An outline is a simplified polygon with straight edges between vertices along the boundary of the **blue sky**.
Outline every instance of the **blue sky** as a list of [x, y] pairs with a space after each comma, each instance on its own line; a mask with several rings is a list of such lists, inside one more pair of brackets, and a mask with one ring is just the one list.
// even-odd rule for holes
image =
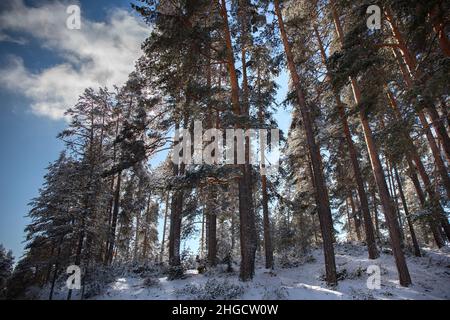
[[[140, 52], [140, 44], [149, 32], [147, 27], [132, 11], [127, 0], [63, 1], [39, 1], [7, 0], [0, 3], [0, 145], [2, 152], [0, 159], [0, 241], [6, 248], [12, 249], [17, 259], [23, 254], [24, 227], [28, 222], [26, 217], [29, 201], [38, 194], [47, 165], [56, 159], [63, 146], [56, 136], [66, 125], [63, 115], [64, 110], [71, 106], [85, 87], [121, 85], [125, 80]], [[70, 4], [78, 4], [81, 8], [81, 30], [69, 30], [64, 26], [68, 15], [65, 10]], [[280, 110], [277, 117], [284, 131], [290, 122], [288, 111]], [[279, 102], [285, 97], [287, 84], [287, 74], [283, 73], [278, 80], [282, 86], [278, 96]]]

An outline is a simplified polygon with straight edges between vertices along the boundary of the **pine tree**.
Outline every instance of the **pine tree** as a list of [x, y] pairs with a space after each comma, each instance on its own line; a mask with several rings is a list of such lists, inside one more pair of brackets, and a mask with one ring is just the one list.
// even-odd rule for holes
[[12, 274], [14, 261], [14, 258], [11, 250], [7, 251], [0, 243], [0, 299], [4, 299], [6, 296], [6, 291], [8, 282]]

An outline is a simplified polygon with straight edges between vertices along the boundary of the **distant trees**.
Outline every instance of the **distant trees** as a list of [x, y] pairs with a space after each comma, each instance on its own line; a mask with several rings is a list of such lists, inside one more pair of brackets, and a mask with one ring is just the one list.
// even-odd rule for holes
[[14, 258], [11, 250], [7, 251], [0, 243], [0, 299], [4, 299], [6, 296], [6, 291], [8, 282], [12, 274], [14, 261]]

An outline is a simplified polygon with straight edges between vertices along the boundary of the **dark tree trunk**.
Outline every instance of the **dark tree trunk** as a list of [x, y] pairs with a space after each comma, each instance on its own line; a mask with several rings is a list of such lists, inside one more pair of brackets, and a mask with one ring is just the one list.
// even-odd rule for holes
[[[240, 239], [241, 255], [240, 278], [243, 282], [253, 279], [255, 264], [256, 240], [256, 229], [255, 218], [252, 205], [252, 197], [250, 193], [249, 186], [251, 171], [251, 167], [247, 164], [239, 165], [241, 172], [241, 177], [237, 178], [239, 190], [239, 204], [240, 226]], [[234, 115], [241, 115], [242, 111], [239, 99], [239, 84], [234, 62], [233, 44], [232, 43], [228, 20], [228, 15], [225, 0], [220, 0], [221, 14], [223, 21], [223, 31], [225, 40], [226, 52], [226, 61], [230, 80], [231, 90], [231, 96], [233, 111]], [[239, 123], [235, 127], [240, 128]]]
[[[263, 220], [264, 245], [265, 249], [265, 267], [268, 269], [272, 269], [274, 266], [273, 250], [272, 241], [271, 229], [268, 204], [269, 200], [267, 188], [267, 181], [265, 159], [265, 151], [266, 141], [263, 140], [268, 137], [262, 135], [260, 138], [260, 154], [261, 180], [262, 198]], [[262, 106], [259, 106], [258, 115], [260, 125], [264, 125], [264, 112]], [[261, 95], [261, 89], [260, 78], [261, 76], [259, 68], [258, 70], [257, 81], [258, 91], [258, 95]]]
[[[216, 186], [212, 185], [207, 191], [206, 210], [206, 220], [207, 228], [206, 226], [207, 236], [207, 258], [209, 266], [215, 266], [217, 263], [217, 218], [215, 210], [216, 194]], [[209, 97], [207, 106], [208, 110], [208, 114], [207, 119], [209, 129], [213, 128], [213, 115], [211, 101], [210, 97]], [[211, 66], [208, 60], [207, 71], [207, 87], [211, 90], [212, 83], [211, 74]], [[218, 122], [215, 126], [218, 127]], [[219, 120], [216, 118], [216, 122]]]
[[[173, 192], [171, 204], [170, 224], [169, 233], [169, 265], [173, 267], [181, 264], [180, 252], [181, 240], [181, 225], [182, 221], [183, 199], [183, 190], [174, 190]], [[181, 175], [184, 173], [184, 163], [181, 163], [179, 169], [177, 164], [173, 164], [173, 172], [174, 176]], [[178, 123], [175, 127], [179, 127]]]
[[263, 214], [264, 234], [265, 256], [265, 266], [267, 269], [271, 269], [274, 267], [273, 263], [273, 254], [272, 241], [270, 223], [268, 204], [267, 181], [266, 175], [262, 175], [261, 179], [262, 189], [262, 198]]
[[331, 213], [328, 201], [328, 193], [326, 187], [321, 164], [321, 160], [319, 156], [320, 150], [315, 140], [313, 128], [313, 122], [311, 118], [310, 109], [306, 102], [300, 78], [295, 65], [293, 56], [284, 24], [279, 1], [274, 0], [275, 11], [278, 19], [278, 23], [284, 48], [288, 66], [293, 84], [296, 92], [297, 100], [302, 118], [313, 171], [313, 179], [315, 187], [315, 195], [318, 208], [320, 227], [322, 232], [323, 246], [325, 258], [326, 280], [329, 285], [334, 285], [337, 283], [336, 268], [333, 241], [333, 235], [331, 231], [333, 228]]
[[[327, 77], [331, 84], [334, 96], [337, 106], [344, 134], [348, 147], [358, 194], [361, 205], [361, 209], [363, 217], [367, 247], [368, 247], [369, 259], [375, 259], [379, 257], [379, 254], [376, 245], [373, 225], [370, 214], [366, 191], [364, 187], [364, 183], [361, 172], [356, 148], [353, 141], [345, 112], [345, 108], [341, 100], [338, 92], [334, 87], [331, 80], [331, 77], [328, 73]], [[327, 66], [327, 56], [318, 30], [316, 25], [314, 25], [314, 29], [324, 65]]]
[[347, 222], [347, 241], [352, 241], [352, 235], [351, 220], [351, 216], [349, 208], [349, 202], [347, 197], [345, 200], [346, 204]]
[[442, 52], [446, 57], [450, 57], [450, 42], [448, 38], [445, 29], [447, 24], [445, 20], [444, 22], [445, 16], [444, 1], [437, 1], [433, 7], [429, 14], [432, 25], [435, 32], [437, 36], [440, 48], [441, 48]]
[[[396, 49], [392, 50], [398, 61], [405, 83], [408, 88], [414, 88], [413, 79], [420, 79], [421, 73], [417, 68], [417, 61], [415, 56], [409, 51], [404, 38], [399, 29], [389, 8], [386, 8], [385, 13], [391, 27], [393, 36], [394, 36], [398, 43], [398, 47], [401, 53], [400, 57]], [[450, 178], [444, 163], [441, 157], [440, 152], [423, 111], [419, 110], [417, 113], [420, 121], [423, 127], [439, 173], [441, 178], [441, 182], [447, 193], [447, 197], [450, 197]], [[434, 106], [428, 106], [428, 110], [434, 109]]]
[[415, 256], [420, 257], [421, 255], [420, 249], [415, 232], [414, 228], [409, 212], [407, 205], [406, 199], [404, 194], [400, 178], [398, 172], [397, 168], [394, 165], [394, 170], [395, 178], [397, 182], [398, 188], [402, 203], [405, 214], [407, 221], [411, 237], [411, 239], [413, 243], [414, 252]]
[[56, 258], [56, 262], [55, 262], [53, 274], [51, 286], [49, 296], [49, 300], [52, 300], [53, 298], [54, 289], [58, 273], [59, 265], [59, 260], [61, 253], [64, 236], [60, 239], [58, 246], [57, 254]]
[[394, 179], [392, 172], [392, 167], [389, 160], [386, 157], [386, 164], [388, 183], [389, 188], [391, 196], [391, 199], [392, 197], [395, 204], [395, 206], [396, 216], [398, 220], [399, 231], [402, 243], [403, 245], [404, 238], [405, 240], [403, 229], [403, 224], [402, 222], [400, 209], [398, 204], [398, 200], [395, 188]]
[[349, 196], [351, 207], [352, 216], [354, 221], [355, 226], [355, 230], [357, 237], [358, 242], [361, 242], [361, 240], [360, 223], [357, 214], [354, 201], [352, 191]]
[[441, 118], [436, 108], [432, 107], [428, 109], [428, 113], [432, 121], [432, 124], [444, 150], [446, 157], [448, 160], [450, 166], [450, 140], [449, 135], [448, 135], [444, 125], [444, 119], [441, 119]]
[[375, 222], [376, 234], [379, 243], [381, 246], [381, 240], [380, 225], [377, 206], [377, 202], [375, 186], [372, 191], [373, 206]]
[[[366, 144], [368, 151], [380, 198], [389, 232], [391, 244], [399, 276], [399, 281], [402, 286], [407, 286], [411, 284], [411, 279], [403, 251], [402, 250], [398, 222], [395, 215], [395, 211], [393, 207], [392, 199], [390, 198], [382, 166], [380, 161], [378, 152], [365, 110], [361, 108], [359, 110], [359, 117], [362, 126]], [[343, 45], [343, 36], [344, 36], [339, 17], [335, 8], [334, 0], [331, 1], [333, 17], [340, 43]], [[360, 104], [361, 100], [361, 92], [355, 78], [350, 78], [356, 104]]]
[[208, 264], [211, 266], [215, 266], [217, 263], [217, 235], [216, 237], [217, 231], [217, 217], [215, 213], [211, 203], [207, 204], [206, 220], [207, 228], [206, 227], [207, 233], [207, 252]]
[[109, 233], [109, 246], [107, 250], [107, 260], [108, 264], [111, 264], [113, 259], [113, 254], [115, 245], [116, 233], [117, 223], [120, 204], [120, 199], [121, 177], [122, 175], [121, 170], [118, 174], [117, 179], [116, 186], [114, 194], [114, 205], [112, 217], [111, 225]]
[[163, 225], [163, 231], [161, 243], [160, 256], [160, 262], [164, 261], [163, 260], [166, 242], [166, 233], [168, 216], [169, 200], [169, 196], [170, 192], [168, 191], [166, 195], [165, 204], [164, 220]]
[[[426, 202], [424, 195], [419, 182], [416, 178], [415, 170], [413, 163], [413, 161], [425, 186], [425, 189], [428, 194], [433, 205], [432, 210], [432, 218], [430, 222], [430, 226], [436, 243], [439, 248], [444, 245], [439, 229], [439, 224], [443, 224], [442, 225], [449, 240], [450, 240], [450, 227], [444, 211], [439, 202], [439, 197], [433, 188], [431, 181], [419, 156], [412, 140], [407, 132], [403, 131], [402, 132], [403, 137], [408, 145], [408, 151], [406, 156], [410, 170], [410, 175], [413, 182], [422, 206], [425, 208]], [[392, 93], [388, 87], [387, 93], [391, 106], [394, 110], [397, 119], [401, 119], [400, 109], [399, 108], [396, 100]]]

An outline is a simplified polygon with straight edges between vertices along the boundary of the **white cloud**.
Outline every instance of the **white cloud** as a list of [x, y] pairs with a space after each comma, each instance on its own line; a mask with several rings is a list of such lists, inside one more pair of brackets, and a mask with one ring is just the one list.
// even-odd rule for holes
[[15, 38], [7, 34], [3, 33], [0, 32], [0, 42], [7, 42], [14, 43], [19, 45], [23, 45], [27, 43], [27, 40], [23, 38]]
[[13, 32], [27, 35], [39, 41], [41, 45], [62, 57], [65, 62], [37, 72], [32, 72], [25, 67], [23, 60], [18, 57], [11, 57], [9, 66], [0, 70], [0, 85], [23, 95], [31, 100], [31, 109], [37, 114], [47, 116], [53, 119], [62, 119], [65, 110], [75, 104], [78, 97], [86, 87], [91, 87], [121, 85], [127, 80], [127, 76], [134, 69], [134, 62], [141, 54], [140, 45], [149, 33], [148, 27], [137, 17], [122, 9], [112, 9], [105, 22], [90, 21], [83, 17], [83, 8], [81, 8], [81, 30], [71, 30], [66, 28], [67, 6], [60, 2], [53, 2], [37, 8], [26, 6], [22, 0], [14, 0], [9, 11], [0, 13], [0, 34], [7, 32]]

